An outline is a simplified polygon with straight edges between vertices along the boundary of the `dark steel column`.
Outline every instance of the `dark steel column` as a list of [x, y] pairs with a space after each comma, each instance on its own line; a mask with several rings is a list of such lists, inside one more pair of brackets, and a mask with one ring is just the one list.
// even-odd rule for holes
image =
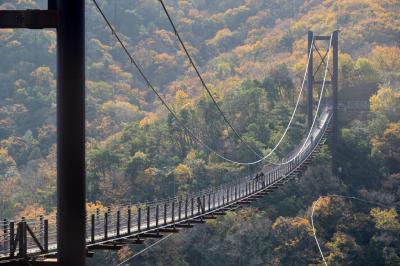
[[310, 56], [307, 72], [307, 123], [308, 129], [310, 129], [312, 125], [313, 117], [313, 78], [314, 80], [313, 73], [313, 47], [312, 49], [314, 35], [312, 31], [308, 31], [308, 47], [307, 54], [309, 58]]
[[337, 30], [333, 32], [332, 40], [333, 54], [333, 68], [332, 87], [333, 93], [332, 91], [333, 108], [332, 125], [333, 127], [331, 144], [332, 164], [332, 174], [337, 177], [337, 155], [338, 133], [338, 51], [339, 53], [338, 46], [338, 39], [339, 31]]
[[57, 6], [60, 17], [57, 32], [57, 41], [58, 45], [57, 52], [58, 59], [57, 80], [57, 162], [58, 166], [57, 173], [57, 223], [58, 265], [78, 266], [85, 265], [85, 37], [84, 0], [57, 0]]

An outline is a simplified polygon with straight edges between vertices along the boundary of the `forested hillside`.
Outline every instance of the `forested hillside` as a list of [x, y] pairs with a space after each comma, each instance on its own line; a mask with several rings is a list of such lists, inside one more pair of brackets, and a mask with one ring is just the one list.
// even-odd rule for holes
[[[319, 35], [329, 35], [336, 29], [340, 29], [339, 73], [341, 90], [374, 84], [374, 93], [370, 99], [370, 111], [353, 113], [340, 112], [339, 177], [331, 175], [331, 155], [327, 144], [302, 178], [291, 182], [282, 190], [251, 206], [185, 233], [174, 236], [132, 261], [132, 265], [323, 265], [314, 240], [310, 222], [311, 206], [315, 203], [315, 225], [328, 265], [400, 265], [400, 224], [398, 216], [400, 201], [400, 8], [399, 0], [342, 0], [338, 1], [268, 0], [166, 0], [167, 6], [190, 53], [193, 57], [213, 94], [231, 122], [249, 144], [260, 154], [267, 154], [280, 138], [292, 113], [307, 63], [307, 31], [312, 30]], [[223, 161], [199, 145], [180, 127], [143, 81], [99, 14], [92, 2], [88, 0], [86, 10], [86, 73], [87, 195], [90, 208], [115, 205], [122, 202], [142, 202], [197, 190], [253, 173], [254, 167], [241, 167]], [[53, 216], [55, 212], [56, 168], [56, 67], [56, 33], [51, 30], [0, 30], [0, 176], [0, 217], [35, 217], [41, 214]], [[158, 0], [99, 0], [100, 4], [126, 46], [176, 113], [207, 145], [233, 160], [250, 161], [257, 159], [226, 125], [192, 69], [166, 17]], [[272, 159], [278, 160], [293, 148], [304, 136], [306, 128], [303, 99], [293, 126]], [[118, 253], [98, 253], [90, 262], [94, 265], [112, 265], [136, 251], [126, 248]], [[47, 1], [39, 0], [1, 1], [0, 9], [44, 8]], [[357, 197], [376, 204], [335, 197], [318, 197], [329, 193]]]

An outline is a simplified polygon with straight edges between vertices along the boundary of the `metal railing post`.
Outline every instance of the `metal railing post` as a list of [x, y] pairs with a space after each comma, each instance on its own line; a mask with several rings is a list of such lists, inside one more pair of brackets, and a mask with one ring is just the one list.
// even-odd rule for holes
[[185, 205], [185, 219], [187, 219], [188, 215], [188, 197], [186, 194]]
[[14, 257], [15, 249], [15, 231], [14, 233], [15, 229], [15, 226], [14, 221], [11, 221], [10, 224], [10, 247], [9, 245], [10, 251], [10, 257], [12, 258]]
[[235, 185], [235, 200], [237, 200], [237, 185]]
[[104, 239], [107, 239], [108, 237], [108, 212], [105, 212], [104, 215]]
[[201, 208], [202, 206], [202, 213], [205, 213], [206, 204], [205, 195], [203, 195], [202, 199], [202, 203]]
[[132, 220], [131, 215], [131, 205], [128, 206], [127, 215], [127, 233], [130, 234], [131, 232], [131, 218]]
[[194, 212], [194, 199], [192, 196], [191, 201], [191, 215], [193, 218]]
[[43, 215], [40, 215], [39, 218], [39, 231], [40, 229], [39, 235], [40, 243], [42, 243], [43, 245], [44, 241], [44, 219]]
[[181, 219], [181, 214], [182, 202], [183, 201], [179, 200], [178, 205], [178, 218], [179, 222]]
[[44, 251], [47, 253], [49, 250], [49, 226], [48, 221], [46, 218], [44, 221], [44, 245], [43, 243]]
[[27, 223], [25, 217], [22, 217], [22, 236], [23, 250], [22, 248], [23, 252], [22, 255], [25, 257], [27, 254]]
[[95, 241], [95, 214], [92, 214], [91, 217], [91, 243], [94, 243]]
[[157, 203], [156, 208], [156, 222], [155, 226], [158, 227], [159, 221], [159, 206]]
[[167, 224], [167, 203], [164, 203], [164, 225]]
[[116, 227], [117, 233], [117, 237], [121, 236], [120, 235], [120, 211], [118, 208], [117, 213], [117, 229]]
[[26, 222], [24, 216], [19, 224], [20, 228], [19, 243], [19, 256], [22, 257], [26, 257], [27, 253], [27, 235]]
[[18, 255], [19, 257], [23, 257], [23, 241], [22, 222], [18, 222], [17, 227], [17, 235], [18, 239], [15, 241], [17, 241], [19, 250]]
[[141, 230], [141, 207], [138, 207], [138, 222], [137, 220], [138, 232], [142, 231]]
[[108, 227], [111, 227], [112, 225], [112, 221], [113, 217], [112, 216], [112, 212], [111, 207], [107, 207], [108, 217], [107, 216], [108, 220]]
[[4, 241], [5, 241], [4, 245], [4, 249], [7, 250], [9, 249], [9, 237], [8, 232], [9, 234], [8, 230], [9, 232], [8, 228], [9, 224], [7, 219], [4, 219], [3, 221], [3, 225]]
[[172, 221], [174, 224], [175, 220], [175, 200], [173, 200], [172, 203], [171, 209]]
[[150, 206], [147, 206], [147, 229], [150, 229]]
[[213, 189], [213, 209], [217, 208], [216, 207], [215, 198], [215, 192]]

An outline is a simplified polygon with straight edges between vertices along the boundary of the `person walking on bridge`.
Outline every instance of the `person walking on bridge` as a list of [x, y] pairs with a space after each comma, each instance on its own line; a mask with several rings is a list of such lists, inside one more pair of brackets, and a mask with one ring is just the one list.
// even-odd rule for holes
[[257, 173], [255, 177], [252, 179], [255, 180], [256, 185], [259, 181], [259, 174]]
[[260, 180], [262, 183], [262, 188], [265, 188], [266, 183], [265, 182], [265, 176], [263, 172], [261, 172], [261, 174], [259, 176]]

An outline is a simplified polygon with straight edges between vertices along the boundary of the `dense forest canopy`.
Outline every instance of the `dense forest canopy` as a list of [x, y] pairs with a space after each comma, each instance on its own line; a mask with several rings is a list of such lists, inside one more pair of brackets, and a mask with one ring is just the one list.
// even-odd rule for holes
[[[322, 261], [314, 243], [309, 217], [312, 204], [316, 202], [315, 219], [318, 234], [329, 265], [400, 265], [400, 225], [398, 217], [400, 198], [400, 6], [399, 0], [313, 0], [309, 1], [297, 0], [166, 0], [166, 4], [188, 49], [221, 107], [245, 140], [261, 154], [267, 154], [283, 133], [297, 97], [307, 61], [307, 31], [311, 30], [320, 35], [329, 35], [336, 29], [340, 29], [339, 77], [341, 94], [353, 87], [363, 91], [373, 83], [373, 93], [369, 100], [369, 111], [340, 113], [339, 177], [333, 177], [330, 171], [331, 156], [327, 144], [303, 178], [289, 183], [285, 188], [253, 206], [228, 215], [204, 226], [169, 239], [134, 261], [137, 265], [321, 265]], [[196, 143], [166, 111], [154, 94], [145, 85], [90, 0], [86, 4], [86, 72], [87, 196], [89, 209], [130, 201], [139, 202], [180, 194], [223, 183], [253, 172], [255, 167], [239, 167], [223, 161]], [[56, 91], [56, 33], [52, 30], [9, 30], [0, 30], [0, 85], [0, 218], [36, 217], [41, 214], [55, 216], [56, 139], [55, 113]], [[257, 158], [235, 136], [228, 128], [201, 85], [183, 52], [158, 0], [98, 0], [101, 6], [125, 44], [179, 117], [208, 145], [219, 152], [236, 160], [249, 161]], [[295, 147], [305, 134], [304, 98], [293, 126], [273, 159], [277, 160]], [[0, 9], [26, 9], [45, 8], [47, 1], [23, 0], [9, 1], [1, 1]], [[92, 260], [93, 265], [108, 265], [127, 257], [135, 251], [125, 247], [119, 254], [99, 253]], [[331, 193], [355, 196], [387, 206], [386, 208], [336, 197], [317, 197]]]

